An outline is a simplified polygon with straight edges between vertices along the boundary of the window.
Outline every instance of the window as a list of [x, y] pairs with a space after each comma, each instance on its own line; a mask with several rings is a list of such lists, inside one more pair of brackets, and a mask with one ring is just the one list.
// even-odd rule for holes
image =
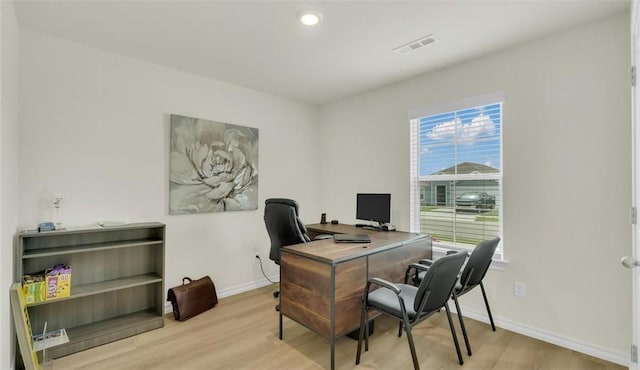
[[[502, 111], [503, 97], [502, 92], [465, 100], [446, 105], [417, 110], [410, 113], [411, 189], [411, 231], [432, 234], [434, 248], [472, 249], [479, 241], [502, 235]], [[496, 253], [496, 258], [503, 258], [502, 242]]]

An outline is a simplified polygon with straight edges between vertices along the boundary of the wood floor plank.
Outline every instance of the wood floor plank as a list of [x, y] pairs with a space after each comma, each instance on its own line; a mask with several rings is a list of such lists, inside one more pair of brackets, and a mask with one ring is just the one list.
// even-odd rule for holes
[[[166, 316], [165, 327], [54, 360], [52, 365], [54, 370], [95, 369], [155, 370], [242, 369], [295, 369], [307, 370], [328, 369], [330, 365], [330, 347], [327, 339], [286, 318], [284, 320], [284, 340], [278, 340], [278, 314], [274, 308], [277, 302], [272, 295], [275, 287], [269, 286], [222, 299], [215, 308], [184, 322], [176, 322], [170, 314]], [[413, 332], [421, 369], [485, 369], [494, 370], [533, 369], [584, 370], [622, 370], [624, 367], [502, 329], [492, 332], [488, 324], [469, 319], [465, 320], [474, 355], [467, 357], [457, 317], [453, 316], [465, 363], [459, 367], [445, 312], [440, 312], [417, 326]], [[357, 341], [344, 337], [336, 341], [336, 369], [413, 369], [406, 334], [397, 338], [397, 323], [390, 318], [380, 317], [375, 320], [375, 333], [371, 336], [369, 352], [363, 352], [360, 366], [355, 366]]]

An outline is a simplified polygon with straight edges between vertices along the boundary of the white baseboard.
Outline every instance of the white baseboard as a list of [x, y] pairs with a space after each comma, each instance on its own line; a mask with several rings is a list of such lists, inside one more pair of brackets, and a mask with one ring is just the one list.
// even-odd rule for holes
[[[238, 294], [273, 284], [265, 279], [257, 281], [251, 282], [222, 290], [216, 291], [218, 298], [222, 298]], [[167, 301], [165, 302], [164, 311], [165, 314], [172, 313], [173, 309], [171, 303]], [[279, 276], [272, 276], [268, 278], [272, 281], [278, 282]]]
[[[494, 316], [494, 322], [497, 327], [540, 340], [565, 348], [569, 349], [627, 367], [630, 365], [628, 353], [617, 352], [594, 344], [568, 337], [560, 336], [554, 333], [509, 320]], [[466, 317], [489, 324], [489, 320], [486, 311], [479, 311], [461, 307], [464, 313], [464, 317]], [[455, 312], [455, 305], [450, 305], [452, 312]]]
[[[502, 318], [494, 316], [494, 321], [497, 327], [540, 340], [565, 348], [569, 349], [627, 367], [630, 365], [628, 353], [617, 352], [594, 344], [568, 337], [560, 336], [554, 333]], [[217, 292], [219, 299], [266, 286], [272, 284], [265, 280], [260, 280], [225, 289]], [[482, 322], [489, 323], [488, 317], [486, 311], [479, 311], [463, 307], [464, 316]], [[170, 303], [166, 302], [165, 307], [165, 313], [172, 313], [172, 308]], [[277, 281], [279, 277], [269, 277], [273, 281]], [[451, 304], [452, 312], [455, 312], [455, 305]]]
[[[266, 280], [257, 281], [251, 282], [234, 287], [228, 288], [217, 292], [218, 297], [221, 298], [234, 295], [252, 290], [273, 284]], [[268, 278], [272, 281], [278, 282], [279, 276], [270, 277]]]
[[[496, 326], [520, 334], [547, 342], [561, 347], [566, 348], [598, 358], [627, 367], [629, 367], [630, 362], [629, 353], [616, 352], [606, 348], [572, 338], [560, 336], [556, 334], [523, 324], [494, 316], [494, 322]], [[461, 307], [464, 313], [464, 317], [466, 317], [489, 324], [489, 320], [486, 311], [479, 311]], [[496, 270], [504, 270], [506, 265], [510, 262], [504, 260], [494, 260], [489, 269]], [[433, 247], [433, 256], [434, 260], [445, 255], [445, 249]], [[455, 305], [450, 306], [452, 312], [455, 312]]]

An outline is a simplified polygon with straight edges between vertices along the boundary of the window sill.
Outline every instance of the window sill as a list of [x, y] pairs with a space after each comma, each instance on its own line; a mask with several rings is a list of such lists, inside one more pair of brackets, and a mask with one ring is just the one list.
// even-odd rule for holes
[[[468, 249], [456, 247], [452, 247], [447, 245], [436, 242], [434, 242], [432, 246], [432, 251], [433, 259], [436, 260], [446, 255], [446, 252], [452, 250], [460, 251], [463, 250], [469, 251]], [[491, 264], [489, 268], [492, 270], [503, 271], [507, 268], [510, 263], [509, 261], [496, 254], [493, 258]]]

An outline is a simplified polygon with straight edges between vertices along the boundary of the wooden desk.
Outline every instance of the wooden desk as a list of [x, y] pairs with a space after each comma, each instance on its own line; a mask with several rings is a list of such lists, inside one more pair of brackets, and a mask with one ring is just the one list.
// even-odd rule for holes
[[431, 236], [397, 231], [391, 232], [370, 231], [350, 225], [314, 224], [307, 226], [310, 236], [321, 234], [352, 233], [363, 233], [370, 234], [372, 243], [335, 243], [333, 239], [320, 240], [286, 247], [281, 250], [280, 269], [280, 339], [282, 339], [282, 317], [285, 316], [303, 325], [309, 329], [329, 339], [331, 350], [331, 369], [335, 369], [335, 339], [359, 328], [363, 289], [369, 277], [380, 277], [393, 282], [403, 282], [407, 265], [422, 258], [431, 258]]

